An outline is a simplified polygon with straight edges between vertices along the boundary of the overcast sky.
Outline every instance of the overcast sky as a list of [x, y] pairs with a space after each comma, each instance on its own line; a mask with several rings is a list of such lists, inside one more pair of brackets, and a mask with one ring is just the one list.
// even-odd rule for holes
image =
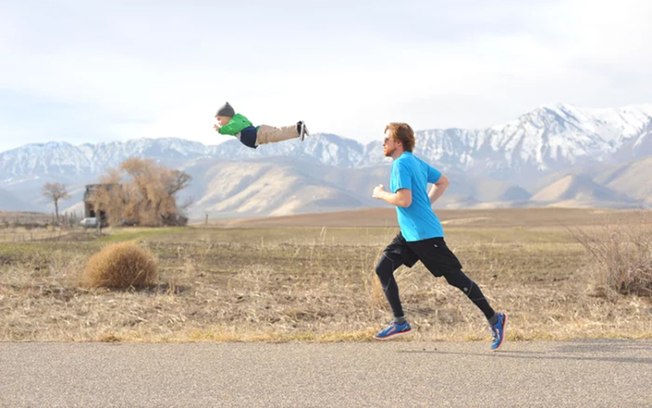
[[328, 132], [365, 142], [381, 137], [386, 122], [406, 121], [416, 129], [460, 127], [479, 128], [504, 123], [538, 107], [561, 102], [587, 108], [625, 106], [652, 102], [652, 3], [648, 0], [564, 0], [560, 1], [524, 0], [325, 1], [117, 0], [0, 0], [0, 152], [28, 143], [66, 141], [76, 145], [138, 138], [179, 137], [213, 145], [225, 139], [212, 129], [215, 112], [226, 100], [255, 124], [286, 125], [304, 119], [312, 132]]

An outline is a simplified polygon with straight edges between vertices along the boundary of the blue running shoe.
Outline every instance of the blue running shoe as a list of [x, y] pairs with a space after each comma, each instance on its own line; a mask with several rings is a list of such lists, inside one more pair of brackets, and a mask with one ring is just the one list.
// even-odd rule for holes
[[381, 340], [386, 340], [395, 337], [399, 335], [405, 334], [411, 331], [411, 328], [407, 320], [402, 323], [397, 323], [393, 321], [385, 328], [374, 335], [374, 339]]
[[491, 349], [495, 351], [502, 345], [505, 337], [505, 332], [506, 324], [508, 319], [506, 314], [502, 313], [497, 313], [497, 320], [495, 324], [491, 327], [491, 331], [493, 339], [491, 346]]

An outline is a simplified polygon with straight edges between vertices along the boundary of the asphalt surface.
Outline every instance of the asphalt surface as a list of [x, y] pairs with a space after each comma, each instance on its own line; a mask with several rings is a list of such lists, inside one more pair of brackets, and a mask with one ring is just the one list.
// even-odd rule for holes
[[652, 341], [604, 340], [566, 342], [509, 342], [498, 352], [488, 351], [488, 344], [477, 342], [455, 343], [386, 342], [317, 344], [313, 343], [197, 343], [175, 344], [79, 343], [0, 343], [0, 407], [208, 407], [231, 406], [254, 407], [353, 407], [362, 406], [385, 407], [406, 406], [459, 407], [652, 407]]

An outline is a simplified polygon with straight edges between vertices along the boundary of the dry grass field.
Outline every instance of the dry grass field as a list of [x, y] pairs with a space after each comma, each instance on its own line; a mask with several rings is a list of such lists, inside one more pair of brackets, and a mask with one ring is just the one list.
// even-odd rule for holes
[[[216, 341], [366, 341], [392, 318], [374, 272], [375, 259], [397, 231], [392, 208], [341, 213], [229, 221], [175, 228], [140, 229], [105, 229], [102, 235], [86, 231], [74, 231], [39, 240], [0, 242], [0, 341], [120, 341], [153, 342]], [[482, 288], [495, 308], [509, 313], [508, 341], [522, 340], [620, 337], [625, 338], [652, 338], [652, 296], [606, 295], [601, 290], [595, 259], [578, 240], [577, 233], [608, 239], [612, 231], [637, 231], [646, 236], [652, 235], [652, 214], [648, 211], [575, 210], [571, 209], [514, 209], [506, 210], [438, 210], [446, 229], [448, 245], [457, 253], [467, 272]], [[420, 264], [410, 269], [402, 267], [396, 272], [406, 313], [416, 331], [405, 339], [490, 341], [483, 316], [462, 293], [430, 275]], [[109, 243], [133, 241], [154, 255], [158, 263], [158, 282], [142, 290], [85, 289], [80, 285], [82, 272], [90, 257]]]

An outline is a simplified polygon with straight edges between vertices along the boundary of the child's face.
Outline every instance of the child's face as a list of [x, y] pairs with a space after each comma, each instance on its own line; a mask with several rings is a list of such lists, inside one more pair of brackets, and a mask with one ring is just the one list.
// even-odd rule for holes
[[231, 119], [231, 117], [217, 115], [216, 118], [220, 126], [223, 126], [227, 124]]

